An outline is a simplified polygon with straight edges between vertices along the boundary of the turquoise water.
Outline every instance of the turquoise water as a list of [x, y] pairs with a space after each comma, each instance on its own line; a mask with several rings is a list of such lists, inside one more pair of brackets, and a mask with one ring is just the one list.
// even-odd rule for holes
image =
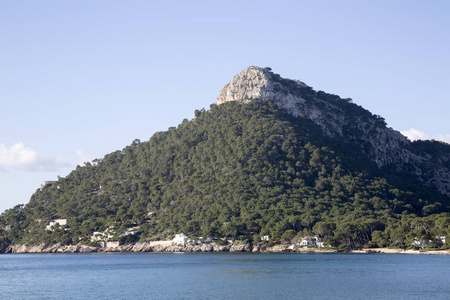
[[0, 255], [0, 299], [281, 299], [285, 298], [298, 299], [450, 299], [450, 256], [361, 254], [236, 254], [214, 253], [191, 254], [129, 253], [113, 253], [109, 254], [8, 254]]

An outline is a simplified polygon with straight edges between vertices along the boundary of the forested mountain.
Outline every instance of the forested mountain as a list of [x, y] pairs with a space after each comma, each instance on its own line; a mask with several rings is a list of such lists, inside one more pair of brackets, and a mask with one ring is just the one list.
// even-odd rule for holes
[[[61, 243], [66, 244], [89, 243], [92, 234], [113, 228], [117, 239], [123, 242], [146, 241], [171, 238], [179, 231], [194, 236], [239, 239], [255, 243], [268, 234], [272, 242], [288, 242], [297, 237], [317, 235], [330, 245], [344, 249], [370, 246], [410, 247], [415, 238], [430, 241], [430, 246], [445, 247], [437, 237], [450, 235], [450, 182], [447, 177], [450, 173], [450, 145], [434, 141], [410, 142], [399, 133], [387, 127], [382, 118], [339, 96], [315, 91], [302, 82], [285, 79], [267, 69], [250, 67], [237, 76], [221, 90], [217, 102], [207, 110], [195, 111], [195, 118], [155, 134], [147, 142], [136, 140], [122, 150], [114, 152], [77, 168], [64, 178], [35, 192], [26, 206], [19, 205], [0, 215], [0, 224], [12, 226], [10, 232], [0, 231], [4, 245], [12, 243]], [[67, 224], [46, 231], [46, 227], [53, 219], [67, 219]], [[124, 229], [139, 226], [139, 234], [123, 236]]]

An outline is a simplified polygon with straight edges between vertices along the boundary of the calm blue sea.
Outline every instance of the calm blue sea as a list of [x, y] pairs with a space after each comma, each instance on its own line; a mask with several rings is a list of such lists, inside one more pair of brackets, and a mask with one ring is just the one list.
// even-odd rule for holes
[[110, 254], [0, 254], [0, 299], [289, 299], [450, 299], [450, 256], [363, 254], [236, 254], [214, 253], [192, 254], [128, 253], [114, 253]]

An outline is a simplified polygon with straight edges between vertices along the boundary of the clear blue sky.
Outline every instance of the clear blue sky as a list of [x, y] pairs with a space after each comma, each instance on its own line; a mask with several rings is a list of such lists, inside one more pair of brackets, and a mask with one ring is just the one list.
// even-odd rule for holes
[[28, 201], [33, 192], [46, 180], [56, 180], [58, 175], [64, 177], [78, 164], [125, 147], [135, 139], [148, 140], [154, 133], [177, 125], [185, 118], [191, 119], [195, 109], [207, 108], [214, 102], [219, 91], [232, 77], [250, 65], [269, 66], [284, 77], [302, 80], [315, 89], [353, 98], [354, 102], [385, 118], [389, 126], [415, 137], [440, 139], [450, 142], [450, 37], [449, 1], [206, 1], [31, 1], [1, 1], [0, 10], [0, 211]]

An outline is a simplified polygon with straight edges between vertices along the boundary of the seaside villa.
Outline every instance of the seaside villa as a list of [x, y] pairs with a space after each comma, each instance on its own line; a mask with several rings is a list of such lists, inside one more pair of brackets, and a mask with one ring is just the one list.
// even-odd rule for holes
[[308, 237], [303, 237], [299, 245], [303, 247], [313, 247], [320, 248], [324, 247], [324, 243], [323, 242], [319, 237], [315, 236], [306, 236]]
[[174, 243], [178, 245], [179, 244], [185, 245], [188, 241], [188, 236], [187, 236], [183, 233], [179, 233], [181, 234], [176, 234], [172, 241]]

